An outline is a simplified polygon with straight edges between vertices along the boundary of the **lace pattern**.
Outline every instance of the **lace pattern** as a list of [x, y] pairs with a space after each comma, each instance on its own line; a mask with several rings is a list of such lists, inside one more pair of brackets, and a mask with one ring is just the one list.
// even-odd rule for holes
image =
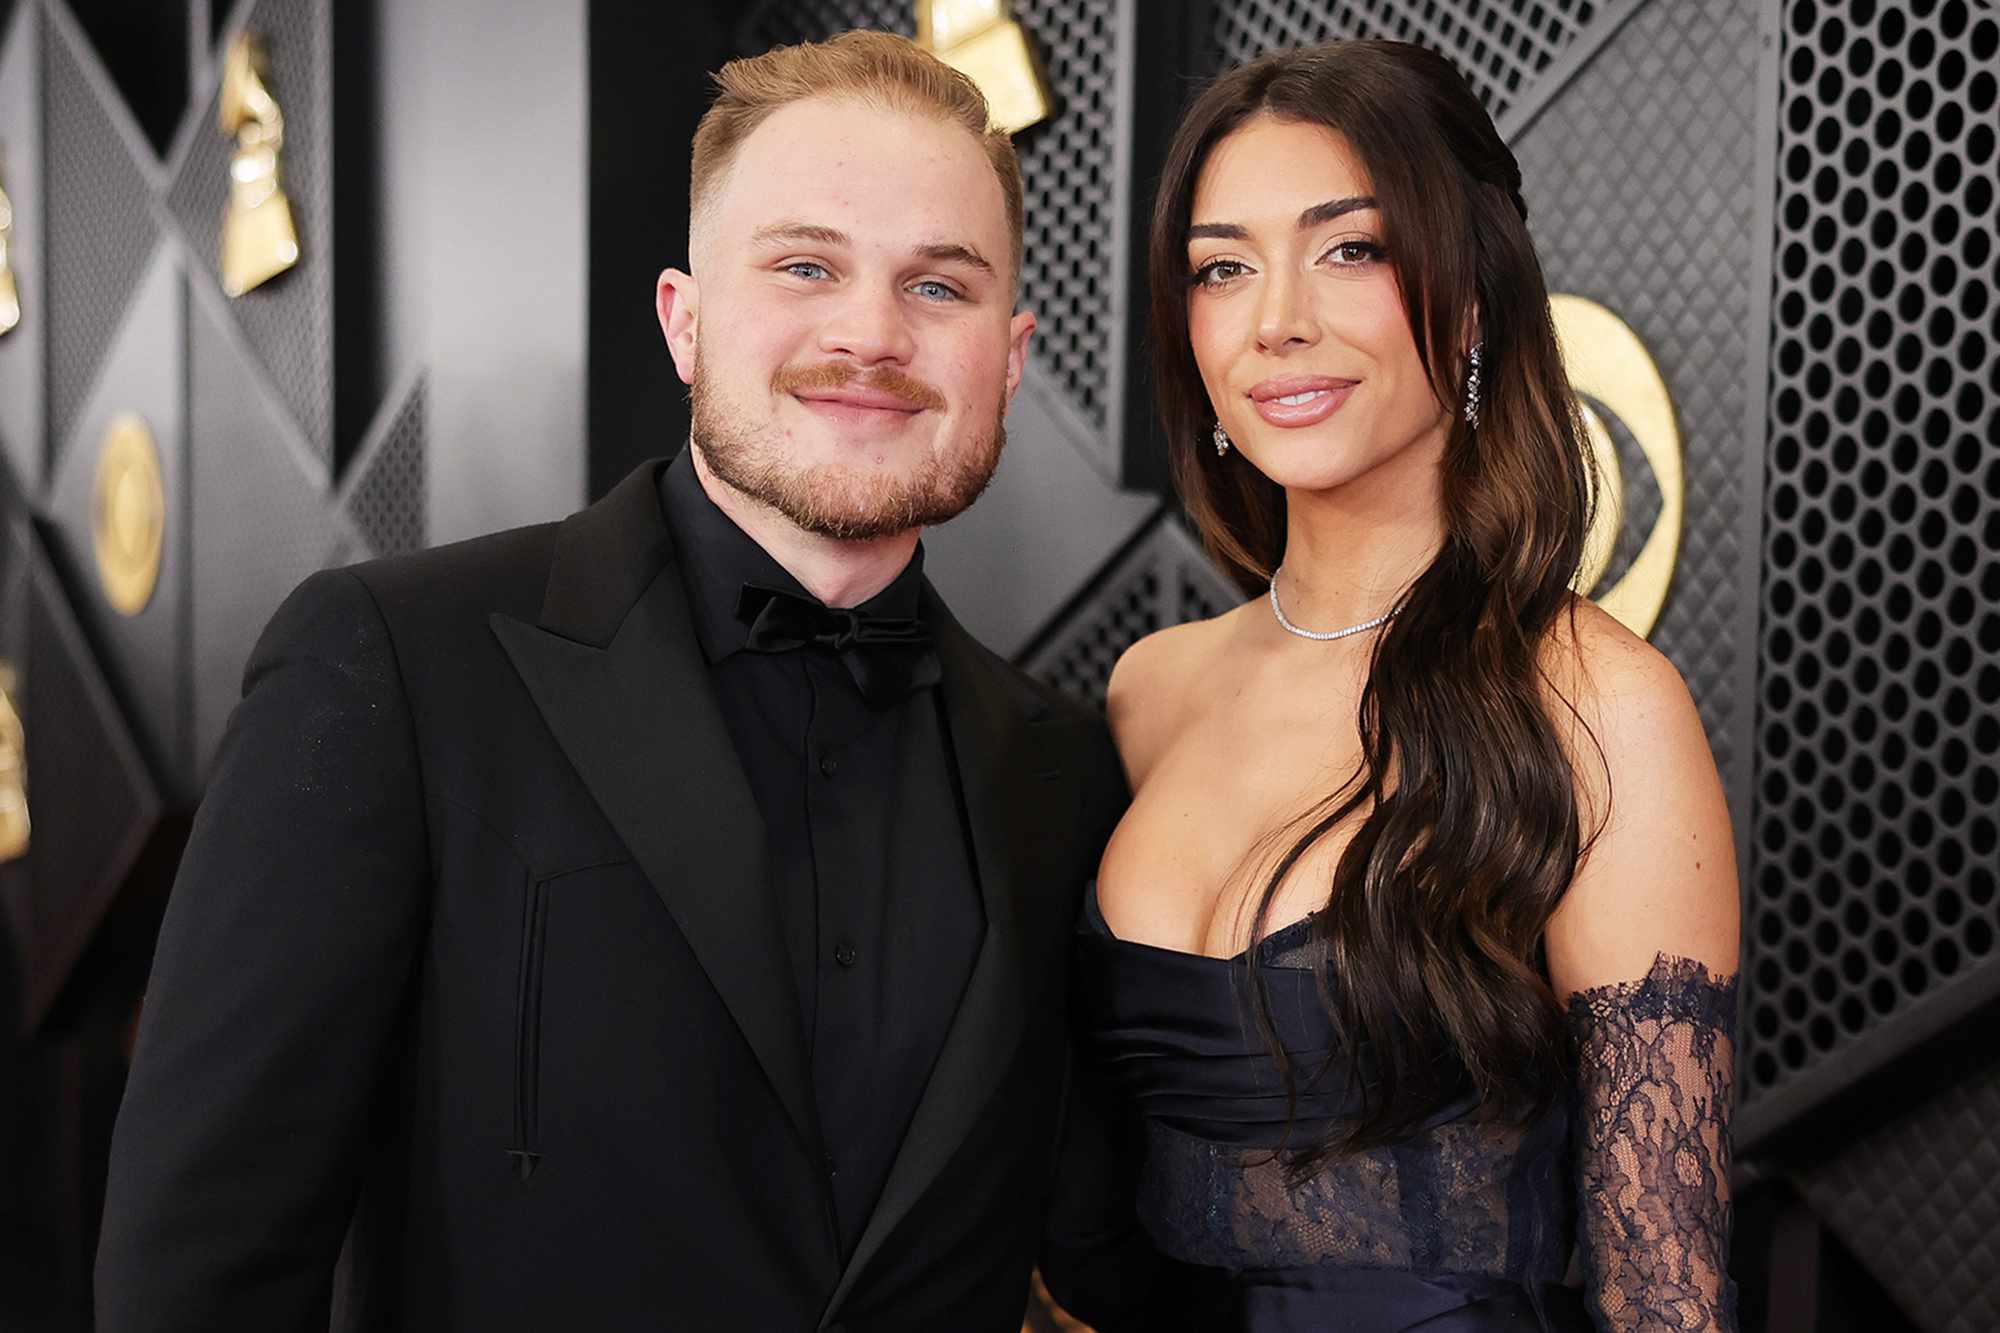
[[1731, 1214], [1729, 1190], [1729, 1118], [1733, 1085], [1736, 975], [1715, 979], [1699, 961], [1660, 955], [1645, 978], [1581, 991], [1571, 998], [1566, 1019], [1576, 1051], [1575, 1177], [1584, 1295], [1598, 1328], [1616, 1333], [1736, 1333], [1735, 1290], [1726, 1270]]
[[1282, 1163], [1269, 1150], [1236, 1148], [1193, 1137], [1156, 1122], [1150, 1125], [1137, 1210], [1160, 1251], [1184, 1262], [1233, 1270], [1334, 1265], [1480, 1274], [1526, 1280], [1553, 1280], [1561, 1275], [1568, 1243], [1543, 1223], [1564, 1195], [1560, 1154], [1549, 1150], [1564, 1139], [1560, 1115], [1555, 1122], [1524, 1128], [1464, 1117], [1388, 1147], [1345, 1155], [1296, 1187], [1287, 1184]]

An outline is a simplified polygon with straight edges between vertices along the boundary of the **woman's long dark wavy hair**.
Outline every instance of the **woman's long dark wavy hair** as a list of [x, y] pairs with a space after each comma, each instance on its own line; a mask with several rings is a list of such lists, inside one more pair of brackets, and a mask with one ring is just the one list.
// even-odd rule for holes
[[[1251, 1006], [1296, 1098], [1298, 1076], [1277, 1038], [1256, 964], [1278, 886], [1316, 843], [1357, 814], [1361, 823], [1339, 860], [1313, 937], [1326, 950], [1321, 992], [1363, 1092], [1360, 1115], [1289, 1161], [1303, 1175], [1334, 1154], [1400, 1139], [1470, 1090], [1488, 1115], [1525, 1120], [1558, 1096], [1566, 1063], [1557, 1002], [1540, 966], [1542, 933], [1587, 849], [1574, 772], [1551, 707], [1580, 717], [1543, 672], [1544, 648], [1574, 604], [1570, 591], [1591, 515], [1593, 472], [1552, 327], [1543, 275], [1526, 228], [1518, 164], [1478, 100], [1444, 57], [1410, 44], [1356, 41], [1274, 53], [1222, 75], [1195, 100], [1169, 149], [1152, 221], [1149, 257], [1154, 368], [1177, 490], [1210, 551], [1250, 592], [1261, 593], [1284, 555], [1285, 493], [1240, 456], [1220, 457], [1205, 445], [1214, 416], [1189, 343], [1187, 234], [1198, 176], [1213, 146], [1257, 116], [1327, 127], [1342, 137], [1364, 167], [1388, 233], [1384, 240], [1420, 358], [1450, 422], [1440, 469], [1442, 545], [1376, 641], [1359, 707], [1360, 765], [1351, 779], [1278, 837], [1292, 839], [1264, 880], [1250, 931]], [[1467, 329], [1483, 343], [1477, 431], [1456, 411], [1467, 371]]]

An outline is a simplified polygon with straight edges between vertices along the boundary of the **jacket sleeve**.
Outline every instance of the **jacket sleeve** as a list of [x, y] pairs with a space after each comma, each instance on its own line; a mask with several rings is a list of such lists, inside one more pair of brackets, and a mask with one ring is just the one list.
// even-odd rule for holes
[[325, 1330], [333, 1266], [352, 1212], [366, 1148], [368, 1110], [394, 1057], [409, 980], [428, 916], [429, 872], [422, 785], [411, 721], [389, 635], [371, 594], [355, 574], [337, 570], [311, 577], [281, 606], [259, 641], [168, 903], [142, 1014], [135, 1055], [113, 1138], [96, 1275], [97, 1327], [105, 1333], [208, 1329]]

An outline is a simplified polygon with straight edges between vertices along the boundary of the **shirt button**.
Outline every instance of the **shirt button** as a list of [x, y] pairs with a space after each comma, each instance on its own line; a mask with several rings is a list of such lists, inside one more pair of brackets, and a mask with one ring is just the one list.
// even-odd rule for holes
[[839, 766], [837, 759], [830, 755], [823, 755], [818, 762], [818, 769], [822, 776], [830, 778], [837, 773]]
[[855, 945], [848, 941], [841, 941], [834, 948], [834, 958], [838, 965], [844, 968], [851, 968], [856, 963], [858, 956], [858, 951]]

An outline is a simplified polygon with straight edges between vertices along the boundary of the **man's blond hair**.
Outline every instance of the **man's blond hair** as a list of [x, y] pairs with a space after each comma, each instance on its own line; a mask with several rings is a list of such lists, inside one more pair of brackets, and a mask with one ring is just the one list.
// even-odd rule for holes
[[720, 93], [700, 122], [693, 141], [690, 201], [696, 227], [743, 141], [770, 115], [786, 105], [815, 98], [847, 99], [878, 108], [927, 116], [963, 127], [981, 143], [1000, 184], [1007, 215], [1012, 273], [1018, 282], [1023, 232], [1023, 194], [1019, 162], [1008, 134], [990, 125], [988, 103], [971, 79], [908, 40], [887, 32], [856, 30], [820, 42], [777, 47], [756, 56], [729, 61], [714, 77]]

